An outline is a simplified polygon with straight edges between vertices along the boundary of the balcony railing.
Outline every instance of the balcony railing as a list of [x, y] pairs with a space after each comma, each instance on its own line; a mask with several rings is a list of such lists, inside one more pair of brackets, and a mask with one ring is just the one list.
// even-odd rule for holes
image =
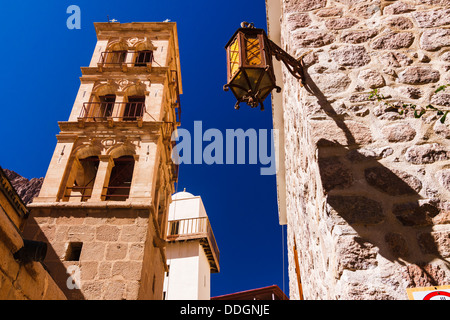
[[125, 65], [131, 67], [137, 67], [146, 66], [152, 63], [153, 59], [153, 52], [149, 50], [137, 51], [132, 51], [121, 50], [117, 51], [108, 51], [102, 52], [98, 63], [100, 66], [111, 67]]
[[110, 119], [119, 119], [123, 121], [136, 121], [142, 119], [145, 111], [145, 102], [87, 102], [83, 104], [83, 106], [79, 118], [92, 121], [106, 121]]
[[168, 221], [168, 227], [167, 240], [170, 241], [192, 240], [199, 239], [210, 262], [211, 270], [213, 272], [219, 272], [219, 264], [220, 254], [212, 229], [208, 217], [200, 217], [196, 218], [191, 218]]
[[[105, 193], [102, 197], [102, 200], [124, 201], [128, 199], [131, 187], [110, 186], [104, 187]], [[67, 199], [71, 198], [81, 198], [81, 202], [86, 201], [91, 198], [93, 187], [85, 187], [76, 186], [72, 187], [66, 187], [66, 191], [63, 197]]]
[[124, 201], [128, 199], [131, 188], [132, 187], [118, 186], [109, 186], [103, 188], [106, 189], [106, 193], [104, 196], [106, 201], [107, 200], [120, 201]]
[[93, 188], [92, 186], [74, 186], [72, 187], [66, 187], [66, 190], [64, 194], [64, 198], [68, 200], [70, 198], [81, 198], [80, 201], [82, 202], [86, 201], [91, 198], [91, 196]]

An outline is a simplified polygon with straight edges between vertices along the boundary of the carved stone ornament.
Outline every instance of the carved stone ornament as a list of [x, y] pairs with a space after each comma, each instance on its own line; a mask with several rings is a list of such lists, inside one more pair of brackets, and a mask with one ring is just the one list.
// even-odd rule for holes
[[134, 38], [130, 38], [126, 40], [126, 42], [129, 48], [134, 48], [138, 42], [142, 41], [142, 39], [140, 39], [137, 37], [132, 37]]
[[116, 81], [115, 82], [116, 86], [117, 84], [118, 92], [122, 92], [128, 87], [133, 84], [135, 83], [127, 79], [121, 79]]
[[143, 44], [146, 51], [147, 50], [152, 50], [152, 51], [156, 50], [156, 48], [151, 41], [151, 40], [146, 37], [143, 38], [133, 37], [126, 40], [125, 40], [128, 46], [128, 48], [132, 49], [136, 48], [139, 44]]
[[103, 139], [101, 142], [104, 148], [107, 149], [115, 145], [116, 144], [116, 140], [112, 138], [106, 138], [108, 139]]

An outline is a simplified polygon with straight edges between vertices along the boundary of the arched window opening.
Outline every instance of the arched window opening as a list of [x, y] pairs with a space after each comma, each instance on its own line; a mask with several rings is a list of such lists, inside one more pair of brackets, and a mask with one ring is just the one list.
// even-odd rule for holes
[[135, 161], [133, 156], [121, 156], [121, 157], [114, 159], [114, 166], [111, 171], [109, 183], [107, 189], [106, 196], [106, 200], [120, 201], [124, 201], [128, 199], [131, 187], [131, 183], [133, 174]]
[[123, 117], [124, 121], [134, 121], [143, 116], [145, 101], [145, 96], [143, 95], [137, 95], [133, 96], [128, 96], [128, 101], [125, 106]]
[[140, 50], [142, 51], [137, 51], [135, 57], [135, 62], [134, 66], [147, 66], [147, 63], [151, 63], [152, 61], [153, 55], [153, 51], [149, 50]]
[[101, 96], [99, 97], [99, 101], [97, 105], [97, 114], [95, 117], [99, 120], [104, 120], [109, 117], [112, 117], [116, 96], [113, 94], [109, 94], [107, 95]]
[[109, 51], [105, 52], [105, 59], [104, 64], [111, 65], [119, 65], [125, 62], [127, 54], [127, 51], [125, 50], [112, 50], [114, 51]]
[[93, 95], [90, 102], [84, 102], [83, 107], [80, 117], [88, 120], [89, 121], [106, 121], [108, 118], [113, 117], [116, 95], [114, 94], [106, 94], [102, 95]]
[[73, 186], [67, 188], [66, 196], [67, 196], [73, 199], [77, 198], [81, 199], [78, 201], [87, 201], [91, 197], [93, 189], [94, 183], [99, 165], [99, 160], [98, 156], [91, 156], [83, 159], [79, 159], [79, 165], [75, 174]]
[[106, 66], [111, 65], [111, 66], [116, 65], [120, 65], [126, 61], [127, 52], [127, 48], [125, 44], [123, 43], [117, 43], [110, 45], [105, 52], [102, 52], [101, 56], [100, 63]]

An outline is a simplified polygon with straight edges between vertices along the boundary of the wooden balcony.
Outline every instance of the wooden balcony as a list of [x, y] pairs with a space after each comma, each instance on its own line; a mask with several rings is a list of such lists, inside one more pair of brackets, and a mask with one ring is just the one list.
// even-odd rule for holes
[[211, 273], [218, 273], [220, 270], [219, 262], [220, 254], [208, 217], [199, 217], [197, 218], [191, 218], [169, 221], [168, 226], [167, 241], [171, 242], [178, 241], [186, 241], [199, 240], [207, 256], [211, 269]]

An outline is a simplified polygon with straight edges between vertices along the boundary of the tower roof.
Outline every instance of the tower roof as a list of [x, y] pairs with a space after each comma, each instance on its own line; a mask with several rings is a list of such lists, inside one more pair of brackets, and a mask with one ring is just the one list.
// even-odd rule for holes
[[172, 195], [172, 200], [179, 200], [184, 199], [196, 197], [194, 195], [190, 193], [185, 191], [185, 189], [181, 192], [179, 192]]

